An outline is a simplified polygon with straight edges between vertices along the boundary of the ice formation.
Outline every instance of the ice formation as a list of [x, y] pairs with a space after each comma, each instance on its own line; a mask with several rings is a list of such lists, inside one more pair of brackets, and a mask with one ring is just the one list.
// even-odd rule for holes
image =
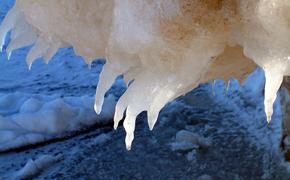
[[253, 70], [255, 63], [264, 69], [266, 78], [264, 103], [267, 120], [270, 121], [273, 111], [273, 103], [284, 76], [289, 75], [290, 51], [290, 0], [153, 0], [85, 0], [17, 0], [15, 5], [6, 16], [0, 28], [1, 50], [3, 49], [6, 35], [12, 29], [11, 41], [6, 50], [9, 57], [13, 50], [27, 45], [34, 44], [27, 57], [27, 63], [29, 68], [36, 58], [42, 57], [47, 63], [60, 47], [72, 46], [77, 54], [81, 55], [89, 65], [96, 58], [105, 57], [107, 61], [101, 74], [96, 93], [95, 109], [97, 113], [101, 112], [104, 96], [118, 75], [123, 74], [127, 83], [131, 82], [127, 90], [117, 103], [114, 120], [116, 129], [125, 111], [124, 127], [127, 133], [126, 138], [127, 149], [130, 149], [133, 140], [136, 116], [143, 111], [147, 111], [149, 128], [152, 129], [157, 119], [159, 111], [166, 103], [196, 87], [199, 83], [213, 79], [235, 77], [242, 80], [249, 71]]

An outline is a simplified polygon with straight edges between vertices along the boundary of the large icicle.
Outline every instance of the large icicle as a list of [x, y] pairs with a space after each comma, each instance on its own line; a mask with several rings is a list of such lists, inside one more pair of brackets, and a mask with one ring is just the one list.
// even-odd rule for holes
[[98, 85], [96, 91], [95, 103], [94, 108], [97, 114], [100, 114], [101, 112], [105, 94], [107, 91], [113, 84], [117, 76], [119, 75], [118, 72], [114, 71], [114, 70], [109, 64], [105, 64], [101, 73], [99, 79]]
[[266, 82], [265, 85], [265, 95], [264, 104], [267, 121], [270, 123], [273, 112], [273, 105], [277, 95], [277, 93], [281, 85], [283, 80], [283, 76], [289, 74], [290, 66], [290, 61], [282, 59], [283, 60], [274, 60], [266, 66], [264, 68]]

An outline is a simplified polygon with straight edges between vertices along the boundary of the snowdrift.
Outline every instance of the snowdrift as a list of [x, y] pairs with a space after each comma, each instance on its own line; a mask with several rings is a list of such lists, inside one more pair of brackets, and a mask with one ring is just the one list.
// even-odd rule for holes
[[[264, 102], [267, 119], [269, 122], [273, 113], [273, 104], [276, 98], [276, 94], [282, 82], [284, 76], [289, 75], [289, 45], [290, 31], [289, 27], [290, 15], [289, 9], [290, 5], [289, 0], [158, 0], [154, 1], [146, 0], [109, 0], [105, 1], [97, 0], [80, 1], [76, 0], [17, 0], [15, 5], [7, 15], [0, 28], [1, 50], [3, 50], [6, 35], [12, 29], [11, 41], [6, 49], [9, 57], [13, 50], [27, 45], [34, 44], [27, 57], [27, 63], [30, 69], [34, 60], [42, 57], [47, 63], [60, 47], [72, 46], [77, 54], [81, 55], [89, 65], [97, 57], [105, 57], [107, 61], [101, 74], [96, 93], [95, 108], [97, 113], [101, 113], [105, 93], [111, 86], [118, 75], [122, 74], [128, 84], [132, 82], [127, 90], [117, 103], [114, 120], [116, 129], [126, 110], [124, 126], [127, 133], [126, 138], [127, 149], [131, 149], [131, 144], [134, 138], [135, 120], [137, 115], [143, 111], [147, 111], [149, 128], [152, 129], [157, 119], [159, 112], [166, 103], [187, 92], [202, 82], [218, 77], [227, 78], [237, 76], [240, 80], [253, 69], [253, 63], [263, 68], [266, 77]], [[222, 54], [227, 51], [234, 52], [235, 48], [230, 47], [241, 47], [243, 56], [236, 61]]]
[[0, 116], [0, 152], [27, 145], [34, 144], [45, 141], [66, 136], [71, 133], [87, 128], [93, 125], [104, 125], [109, 124], [112, 119], [116, 102], [114, 95], [109, 95], [104, 102], [105, 110], [100, 115], [96, 115], [93, 108], [94, 98], [89, 96], [77, 97], [67, 97], [61, 98], [57, 96], [47, 96], [35, 95], [20, 93], [13, 93], [11, 94], [0, 94], [0, 112], [2, 116]]

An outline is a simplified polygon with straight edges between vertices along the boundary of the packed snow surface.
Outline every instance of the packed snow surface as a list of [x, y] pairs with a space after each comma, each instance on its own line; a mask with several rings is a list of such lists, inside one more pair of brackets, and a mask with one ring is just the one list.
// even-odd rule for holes
[[[290, 4], [288, 0], [160, 0], [153, 1], [147, 0], [111, 0], [103, 1], [89, 0], [85, 1], [73, 0], [17, 0], [13, 8], [9, 11], [0, 28], [0, 37], [1, 41], [0, 50], [6, 50], [9, 58], [15, 49], [34, 44], [27, 56], [27, 63], [30, 69], [35, 59], [42, 57], [46, 63], [52, 58], [59, 48], [72, 46], [77, 54], [81, 55], [89, 65], [98, 57], [103, 57], [107, 60], [100, 76], [96, 94], [95, 109], [97, 113], [101, 112], [105, 94], [115, 80], [118, 75], [123, 75], [127, 83], [131, 82], [127, 90], [117, 103], [114, 119], [116, 129], [126, 110], [126, 117], [124, 121], [124, 127], [127, 133], [126, 138], [127, 149], [131, 149], [131, 144], [134, 138], [135, 123], [137, 115], [143, 111], [147, 111], [149, 128], [152, 129], [156, 122], [160, 110], [170, 101], [187, 92], [202, 82], [210, 79], [206, 76], [215, 60], [230, 46], [239, 46], [243, 48], [244, 55], [251, 59], [265, 71], [266, 80], [265, 84], [264, 103], [267, 120], [270, 121], [273, 113], [273, 104], [276, 98], [276, 94], [282, 82], [283, 76], [289, 75], [290, 61], [289, 62], [290, 32], [289, 24], [290, 16], [289, 8]], [[6, 34], [11, 30], [11, 40], [6, 49], [4, 47]]]
[[30, 159], [22, 169], [15, 173], [15, 179], [26, 179], [31, 178], [37, 174], [38, 174], [44, 169], [56, 162], [60, 160], [61, 156], [42, 155], [42, 156], [38, 158], [35, 160]]

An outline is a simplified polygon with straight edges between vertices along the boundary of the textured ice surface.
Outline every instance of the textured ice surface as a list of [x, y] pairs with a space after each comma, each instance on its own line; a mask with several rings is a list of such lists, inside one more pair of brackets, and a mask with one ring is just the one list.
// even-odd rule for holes
[[[250, 68], [240, 69], [240, 61], [248, 64], [247, 57], [264, 69], [266, 78], [265, 89], [265, 113], [269, 122], [273, 112], [273, 103], [284, 76], [289, 74], [289, 45], [290, 31], [289, 27], [290, 15], [289, 9], [290, 4], [288, 0], [158, 0], [154, 1], [146, 0], [109, 0], [105, 1], [97, 0], [80, 1], [76, 0], [17, 0], [15, 5], [7, 15], [0, 28], [1, 50], [5, 41], [6, 34], [12, 29], [11, 41], [7, 49], [8, 57], [14, 49], [31, 44], [35, 44], [26, 58], [29, 68], [36, 58], [43, 57], [46, 63], [60, 47], [72, 46], [78, 54], [82, 56], [89, 65], [97, 57], [105, 57], [107, 61], [101, 74], [96, 94], [95, 109], [97, 113], [101, 112], [104, 94], [110, 87], [118, 75], [123, 74], [127, 82], [133, 81], [117, 104], [114, 121], [116, 128], [126, 110], [126, 117], [124, 121], [124, 127], [127, 133], [126, 140], [128, 150], [134, 138], [135, 120], [137, 115], [143, 111], [147, 111], [149, 128], [152, 129], [157, 119], [160, 110], [168, 102], [192, 89], [202, 82], [217, 77], [242, 76], [241, 72], [248, 73]], [[222, 55], [225, 50], [233, 51], [232, 46], [242, 47], [245, 56], [237, 61], [228, 61], [227, 56]], [[221, 68], [232, 63], [233, 73], [228, 74], [227, 68]], [[217, 63], [220, 58], [222, 63]]]

